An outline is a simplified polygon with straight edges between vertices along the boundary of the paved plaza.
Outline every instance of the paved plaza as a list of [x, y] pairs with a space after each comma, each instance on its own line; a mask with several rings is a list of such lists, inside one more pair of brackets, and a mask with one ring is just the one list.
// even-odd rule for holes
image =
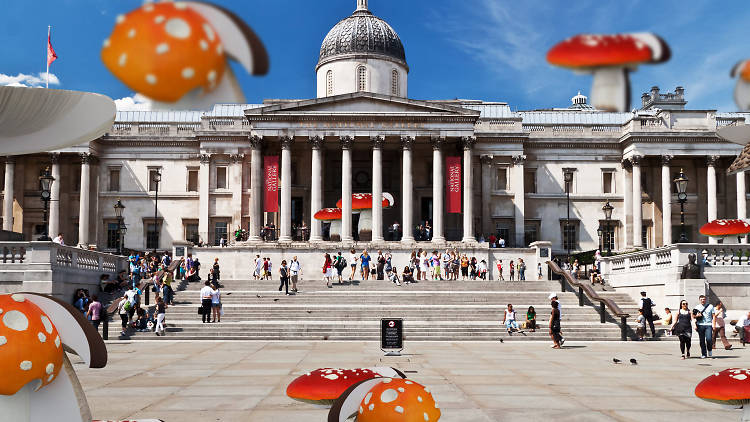
[[[327, 410], [292, 400], [285, 395], [286, 386], [297, 376], [321, 367], [395, 366], [411, 378], [429, 387], [443, 411], [441, 421], [666, 421], [681, 416], [696, 420], [739, 420], [740, 412], [702, 401], [693, 395], [694, 386], [709, 374], [729, 367], [746, 365], [750, 358], [750, 348], [717, 351], [715, 359], [680, 360], [677, 342], [567, 342], [564, 350], [552, 350], [546, 342], [410, 342], [400, 357], [385, 357], [374, 342], [252, 342], [242, 341], [220, 342], [168, 341], [108, 342], [109, 362], [106, 368], [97, 370], [75, 364], [95, 419], [160, 418], [168, 422], [213, 421], [298, 421], [311, 422], [327, 420]], [[693, 355], [700, 354], [698, 343], [693, 343]], [[612, 357], [620, 358], [624, 364], [613, 365]], [[632, 358], [637, 359], [637, 366], [627, 362]], [[81, 362], [73, 355], [73, 362]]]

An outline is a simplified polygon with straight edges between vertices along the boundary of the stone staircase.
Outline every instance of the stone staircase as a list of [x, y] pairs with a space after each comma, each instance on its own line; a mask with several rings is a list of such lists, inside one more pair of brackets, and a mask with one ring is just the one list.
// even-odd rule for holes
[[[302, 281], [298, 284], [299, 294], [288, 296], [278, 291], [279, 281], [223, 280], [222, 299], [224, 313], [221, 323], [203, 324], [197, 310], [200, 305], [199, 292], [202, 283], [191, 283], [174, 297], [176, 304], [167, 310], [167, 337], [158, 337], [149, 332], [135, 332], [129, 338], [137, 339], [230, 340], [341, 340], [380, 341], [380, 318], [404, 318], [404, 341], [446, 341], [549, 340], [546, 328], [532, 332], [508, 334], [500, 323], [508, 302], [513, 305], [522, 324], [529, 305], [534, 306], [538, 314], [537, 323], [546, 327], [550, 310], [548, 294], [557, 291], [562, 307], [562, 329], [567, 340], [620, 340], [620, 328], [615, 319], [607, 313], [607, 323], [600, 323], [599, 304], [578, 306], [578, 297], [572, 292], [560, 292], [559, 281], [500, 282], [496, 281], [425, 281], [399, 287], [390, 282], [374, 280], [342, 285], [334, 283], [333, 288], [327, 288], [323, 281]], [[637, 304], [627, 294], [604, 291], [603, 294], [617, 302], [624, 311], [637, 315]], [[110, 339], [119, 338], [119, 324], [114, 320], [109, 327]]]

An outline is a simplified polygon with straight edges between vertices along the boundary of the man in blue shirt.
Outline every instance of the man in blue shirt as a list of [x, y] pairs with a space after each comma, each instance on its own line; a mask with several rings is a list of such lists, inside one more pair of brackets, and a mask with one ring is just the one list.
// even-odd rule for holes
[[714, 308], [711, 304], [708, 304], [705, 295], [700, 295], [699, 300], [700, 304], [695, 307], [692, 312], [695, 319], [702, 354], [701, 358], [712, 357], [712, 327]]

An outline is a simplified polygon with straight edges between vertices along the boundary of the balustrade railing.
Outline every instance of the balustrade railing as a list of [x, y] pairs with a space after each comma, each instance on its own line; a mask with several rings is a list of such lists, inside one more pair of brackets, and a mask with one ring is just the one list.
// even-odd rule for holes
[[67, 246], [63, 246], [50, 242], [0, 242], [0, 270], [3, 265], [18, 264], [47, 264], [52, 267], [87, 271], [106, 272], [116, 272], [120, 269], [126, 267], [126, 258], [96, 251], [91, 251]]

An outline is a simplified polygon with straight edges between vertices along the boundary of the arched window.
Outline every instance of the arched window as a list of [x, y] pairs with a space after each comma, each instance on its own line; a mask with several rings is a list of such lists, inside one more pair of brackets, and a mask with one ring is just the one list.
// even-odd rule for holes
[[326, 76], [326, 96], [330, 96], [333, 95], [333, 74], [332, 70], [328, 70]]
[[398, 70], [394, 69], [392, 70], [391, 91], [392, 95], [397, 96], [401, 95], [400, 94], [399, 78], [399, 74]]
[[367, 87], [367, 70], [365, 66], [359, 66], [357, 69], [357, 90], [361, 92], [366, 91]]

